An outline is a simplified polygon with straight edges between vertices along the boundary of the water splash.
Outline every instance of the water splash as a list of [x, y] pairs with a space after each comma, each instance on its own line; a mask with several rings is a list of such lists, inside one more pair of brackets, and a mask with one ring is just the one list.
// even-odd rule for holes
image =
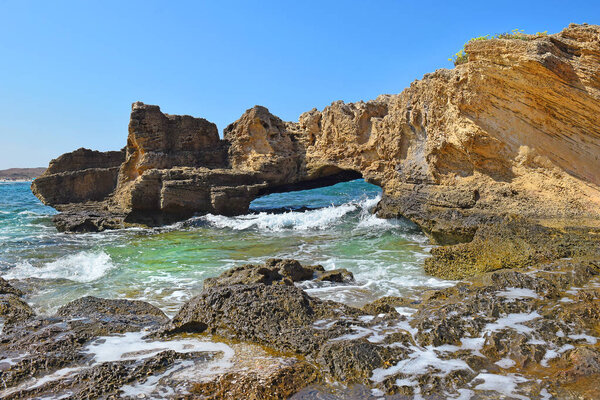
[[83, 251], [75, 254], [62, 257], [55, 261], [44, 264], [38, 267], [34, 266], [27, 261], [21, 262], [7, 272], [4, 276], [5, 279], [22, 279], [32, 277], [44, 279], [66, 279], [78, 282], [91, 282], [99, 279], [106, 275], [109, 271], [115, 267], [109, 255], [102, 251], [95, 252]]

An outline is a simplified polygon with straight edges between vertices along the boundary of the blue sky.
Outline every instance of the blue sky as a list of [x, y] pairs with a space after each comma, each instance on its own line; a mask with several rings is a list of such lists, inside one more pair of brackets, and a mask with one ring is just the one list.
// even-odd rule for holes
[[80, 147], [103, 150], [120, 149], [125, 143], [131, 102], [138, 101], [160, 105], [163, 112], [203, 117], [217, 124], [220, 131], [254, 104], [264, 105], [284, 120], [296, 120], [301, 113], [315, 107], [320, 109], [336, 100], [353, 101], [371, 99], [382, 93], [399, 93], [414, 80], [435, 69], [453, 67], [447, 59], [471, 37], [508, 31], [518, 28], [530, 33], [541, 31], [557, 32], [570, 23], [600, 23], [600, 1], [459, 2], [455, 1], [277, 1], [54, 1], [0, 0], [0, 168], [45, 166], [54, 157]]

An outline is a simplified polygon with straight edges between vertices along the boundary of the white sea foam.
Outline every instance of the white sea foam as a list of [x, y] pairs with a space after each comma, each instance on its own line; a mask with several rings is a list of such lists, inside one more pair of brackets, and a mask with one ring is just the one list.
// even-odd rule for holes
[[141, 396], [145, 398], [164, 398], [171, 397], [174, 393], [173, 388], [160, 386], [161, 379], [171, 377], [175, 374], [186, 374], [185, 370], [190, 370], [196, 380], [202, 381], [224, 373], [233, 366], [233, 359], [235, 352], [231, 347], [223, 343], [204, 341], [197, 339], [177, 339], [166, 341], [156, 341], [142, 339], [146, 332], [131, 332], [120, 335], [100, 337], [84, 348], [83, 352], [92, 355], [94, 363], [111, 362], [125, 360], [149, 358], [165, 350], [172, 350], [178, 353], [207, 352], [213, 352], [220, 353], [203, 364], [200, 369], [195, 362], [190, 360], [179, 361], [161, 374], [148, 377], [145, 381], [126, 385], [121, 388], [126, 395], [133, 397]]
[[476, 390], [488, 390], [493, 391], [516, 398], [523, 399], [527, 399], [529, 398], [516, 394], [515, 392], [519, 383], [522, 383], [528, 381], [526, 379], [520, 376], [512, 374], [505, 375], [501, 375], [486, 373], [480, 373], [474, 380], [480, 379], [485, 381], [474, 388]]
[[223, 352], [221, 368], [234, 356], [234, 349], [223, 343], [217, 343], [192, 339], [179, 339], [167, 341], [157, 341], [143, 340], [144, 332], [130, 332], [122, 335], [110, 336], [102, 337], [96, 340], [85, 348], [83, 352], [93, 355], [94, 361], [98, 363], [134, 359], [138, 359], [151, 357], [165, 350], [172, 350], [179, 353], [202, 352]]
[[474, 394], [472, 390], [466, 389], [458, 389], [457, 392], [459, 393], [458, 397], [448, 397], [449, 399], [456, 400], [470, 400], [473, 395]]
[[84, 251], [71, 255], [65, 256], [55, 261], [47, 263], [40, 267], [36, 267], [27, 262], [23, 262], [18, 264], [7, 272], [4, 276], [5, 279], [20, 279], [32, 277], [47, 279], [58, 279], [63, 278], [79, 282], [91, 282], [103, 277], [110, 270], [115, 267], [110, 258], [110, 256], [102, 251], [97, 252]]
[[124, 396], [132, 398], [141, 398], [162, 399], [174, 397], [175, 391], [172, 387], [164, 386], [159, 388], [160, 380], [169, 376], [183, 369], [187, 368], [194, 367], [194, 361], [184, 360], [186, 361], [179, 361], [161, 374], [149, 376], [143, 383], [138, 382], [121, 387]]
[[566, 344], [558, 348], [556, 348], [547, 350], [543, 358], [540, 363], [542, 366], [547, 367], [550, 360], [555, 358], [567, 351], [576, 348], [571, 344]]
[[255, 229], [261, 231], [268, 231], [277, 232], [287, 230], [303, 231], [327, 229], [337, 224], [348, 214], [359, 211], [359, 219], [356, 228], [360, 229], [377, 227], [390, 228], [402, 225], [399, 221], [387, 220], [378, 218], [370, 212], [380, 200], [380, 196], [373, 198], [368, 198], [358, 202], [351, 202], [340, 205], [305, 211], [292, 211], [281, 213], [273, 213], [263, 212], [234, 217], [228, 217], [210, 214], [192, 219], [194, 220], [207, 223], [214, 227], [222, 229], [226, 228], [236, 230], [242, 230]]
[[509, 358], [504, 358], [494, 363], [497, 365], [501, 368], [506, 369], [510, 368], [516, 365], [516, 362], [513, 360]]
[[459, 359], [449, 359], [447, 360], [439, 358], [435, 351], [435, 347], [429, 346], [422, 348], [411, 346], [413, 352], [406, 358], [397, 363], [396, 365], [386, 369], [382, 368], [374, 369], [371, 380], [375, 382], [382, 382], [386, 377], [401, 373], [411, 375], [418, 375], [430, 373], [434, 370], [438, 370], [437, 375], [444, 376], [453, 371], [458, 370], [471, 370], [469, 366], [463, 361]]
[[542, 317], [536, 312], [530, 313], [521, 313], [509, 314], [505, 317], [500, 318], [496, 320], [496, 322], [485, 325], [484, 332], [495, 332], [500, 331], [504, 329], [510, 328], [520, 333], [529, 333], [533, 331], [533, 329], [523, 324], [523, 323]]
[[5, 389], [0, 391], [0, 398], [3, 398], [7, 396], [17, 392], [21, 390], [30, 390], [38, 388], [46, 384], [46, 383], [58, 380], [65, 378], [74, 374], [83, 369], [80, 367], [69, 367], [67, 368], [60, 369], [50, 374], [43, 376], [39, 378], [33, 378], [17, 386]]
[[262, 212], [258, 214], [252, 214], [235, 217], [228, 217], [210, 214], [199, 218], [206, 221], [216, 228], [227, 228], [235, 230], [245, 230], [253, 228], [263, 231], [272, 231], [295, 230], [300, 231], [325, 229], [331, 226], [347, 214], [357, 210], [357, 206], [353, 204], [346, 204], [339, 206], [333, 206], [325, 208], [300, 212], [293, 211], [277, 214]]
[[539, 295], [534, 291], [530, 289], [524, 288], [520, 288], [510, 287], [498, 292], [498, 296], [506, 298], [512, 300], [527, 298], [531, 298], [540, 299]]
[[585, 341], [589, 344], [595, 345], [597, 342], [597, 338], [595, 337], [584, 334], [572, 334], [567, 336], [570, 337], [568, 338], [575, 340], [587, 340]]

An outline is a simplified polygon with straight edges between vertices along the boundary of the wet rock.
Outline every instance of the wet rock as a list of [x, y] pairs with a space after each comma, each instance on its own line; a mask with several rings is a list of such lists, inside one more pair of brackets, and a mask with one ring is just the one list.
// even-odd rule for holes
[[325, 271], [322, 265], [314, 265], [302, 266], [298, 261], [289, 259], [270, 259], [265, 262], [265, 266], [268, 267], [277, 268], [280, 274], [285, 277], [288, 278], [294, 282], [298, 282], [313, 279], [315, 275]]
[[14, 287], [7, 281], [4, 278], [0, 277], [0, 294], [13, 294], [17, 296], [22, 296], [23, 292], [17, 288]]
[[[46, 288], [48, 284], [48, 280], [40, 278], [34, 277], [26, 277], [28, 278], [14, 279], [10, 279], [10, 285], [21, 292], [26, 296], [34, 294]], [[69, 285], [73, 282], [64, 278], [58, 278], [52, 280], [53, 284], [60, 285]]]
[[416, 306], [417, 301], [394, 296], [384, 296], [372, 302], [367, 304], [360, 309], [367, 313], [375, 315], [379, 314], [392, 313], [397, 313], [396, 307], [399, 307], [409, 305]]
[[579, 378], [595, 376], [595, 377], [600, 378], [600, 353], [597, 349], [586, 347], [580, 347], [566, 354], [564, 358], [568, 366], [567, 368], [558, 374], [558, 378], [564, 383], [576, 382]]
[[243, 284], [255, 284], [259, 283], [269, 285], [276, 284], [291, 285], [295, 282], [310, 280], [317, 282], [348, 283], [354, 282], [353, 274], [349, 271], [345, 269], [330, 270], [326, 272], [322, 265], [314, 265], [302, 266], [297, 260], [287, 259], [269, 259], [263, 265], [247, 264], [229, 269], [217, 277], [213, 278], [207, 278], [204, 282], [204, 289], [217, 286], [225, 286]]
[[201, 396], [205, 399], [216, 400], [228, 400], [246, 399], [250, 400], [269, 399], [286, 399], [307, 386], [319, 382], [321, 378], [320, 373], [314, 366], [304, 361], [293, 360], [283, 367], [278, 367], [274, 369], [266, 368], [256, 372], [246, 373], [238, 372], [226, 373], [211, 381], [193, 385], [190, 393]]
[[166, 331], [171, 332], [208, 332], [222, 336], [265, 344], [280, 350], [309, 354], [317, 351], [322, 343], [328, 339], [342, 335], [352, 330], [346, 324], [334, 323], [329, 327], [320, 329], [314, 326], [317, 321], [328, 319], [336, 320], [344, 317], [360, 315], [359, 310], [337, 303], [323, 301], [310, 297], [302, 290], [293, 286], [254, 284], [210, 287], [186, 303], [173, 319]]
[[325, 281], [337, 283], [350, 283], [354, 282], [354, 278], [353, 273], [345, 269], [337, 269], [335, 270], [331, 270], [317, 273], [316, 281], [320, 282]]
[[150, 327], [157, 327], [168, 322], [169, 318], [158, 308], [146, 302], [136, 300], [112, 299], [104, 299], [91, 296], [86, 296], [71, 302], [58, 309], [56, 316], [60, 317], [75, 318], [85, 318], [103, 323], [107, 323], [112, 325], [111, 332], [118, 332], [136, 331]]
[[[145, 328], [157, 327], [168, 322], [168, 318], [157, 308], [145, 302], [125, 300], [109, 300], [90, 297], [85, 297], [74, 301], [60, 308], [54, 317], [43, 317], [31, 318], [32, 315], [25, 310], [24, 318], [13, 320], [5, 325], [0, 343], [0, 355], [4, 358], [14, 358], [18, 360], [1, 374], [6, 385], [15, 385], [38, 374], [43, 373], [75, 363], [85, 362], [89, 357], [80, 352], [83, 345], [93, 338], [111, 334], [138, 331]], [[12, 294], [2, 296], [14, 296], [14, 300], [22, 301]]]
[[95, 232], [101, 232], [105, 230], [120, 229], [126, 227], [125, 219], [125, 215], [122, 214], [99, 209], [85, 210], [80, 207], [64, 206], [60, 208], [62, 212], [52, 217], [54, 224], [59, 232], [74, 232], [78, 233]]
[[278, 269], [273, 268], [269, 268], [263, 265], [246, 264], [226, 271], [219, 276], [214, 278], [206, 278], [203, 285], [204, 289], [219, 286], [226, 286], [240, 284], [263, 284], [270, 285], [274, 284], [293, 285], [293, 283], [290, 279], [286, 278], [279, 273]]
[[514, 361], [517, 367], [524, 368], [534, 364], [539, 364], [546, 353], [547, 345], [543, 343], [531, 343], [530, 337], [514, 332], [500, 331], [502, 332], [492, 332], [487, 336], [481, 352], [491, 360], [510, 359]]
[[269, 285], [274, 284], [278, 284], [291, 285], [296, 282], [312, 279], [317, 274], [325, 270], [320, 265], [310, 266], [302, 266], [298, 261], [290, 259], [269, 259], [262, 265], [248, 264], [233, 268], [226, 271], [216, 278], [207, 278], [204, 282], [204, 288], [208, 288], [216, 286], [224, 286], [240, 284], [251, 284], [260, 283]]
[[205, 361], [214, 355], [210, 353], [188, 353], [182, 354], [170, 350], [139, 360], [130, 360], [100, 363], [91, 366], [83, 365], [75, 365], [70, 372], [65, 370], [64, 376], [57, 376], [53, 379], [48, 379], [45, 383], [42, 379], [34, 385], [23, 385], [12, 391], [6, 391], [3, 398], [8, 399], [39, 398], [45, 395], [59, 396], [63, 395], [73, 399], [108, 398], [130, 398], [121, 390], [126, 385], [134, 385], [140, 382], [149, 382], [154, 377], [159, 376], [182, 360], [192, 360], [196, 362]]
[[30, 378], [48, 373], [53, 370], [65, 367], [73, 363], [83, 362], [86, 358], [80, 352], [81, 347], [91, 338], [104, 335], [109, 333], [109, 329], [99, 324], [92, 323], [88, 320], [65, 321], [58, 318], [45, 318], [39, 317], [6, 326], [0, 344], [0, 355], [6, 359], [16, 359], [13, 363], [2, 371], [2, 378], [5, 385], [14, 386]]
[[368, 383], [375, 369], [379, 368], [388, 367], [406, 356], [406, 350], [401, 347], [395, 347], [383, 346], [380, 344], [372, 343], [364, 339], [356, 340], [337, 340], [329, 341], [323, 345], [316, 359], [320, 366], [329, 374], [339, 380], [348, 383], [363, 382]]
[[0, 317], [4, 319], [5, 324], [9, 324], [28, 319], [34, 316], [35, 313], [31, 307], [24, 301], [14, 294], [10, 293], [6, 294], [0, 294]]
[[564, 258], [582, 256], [600, 258], [600, 228], [587, 228], [563, 230], [543, 226], [522, 218], [511, 218], [495, 224], [480, 226], [471, 242], [434, 248], [431, 252], [432, 256], [425, 261], [425, 271], [432, 275], [446, 279], [461, 279], [483, 273], [508, 268], [526, 268], [533, 264], [538, 264]]

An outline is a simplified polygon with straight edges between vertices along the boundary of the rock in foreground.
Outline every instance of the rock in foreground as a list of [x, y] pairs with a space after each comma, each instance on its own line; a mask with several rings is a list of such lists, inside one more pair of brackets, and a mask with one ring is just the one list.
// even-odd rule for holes
[[[0, 392], [1, 398], [16, 399], [67, 395], [71, 398], [137, 398], [143, 395], [152, 398], [262, 398], [307, 400], [317, 398], [367, 399], [430, 398], [534, 398], [597, 399], [597, 382], [600, 377], [600, 334], [600, 262], [588, 259], [566, 259], [533, 265], [526, 269], [501, 269], [446, 289], [428, 292], [416, 299], [383, 298], [359, 310], [338, 303], [316, 299], [282, 280], [227, 284], [225, 279], [244, 275], [250, 267], [229, 270], [183, 306], [171, 322], [156, 308], [144, 302], [86, 297], [65, 305], [52, 317], [28, 317], [6, 325], [0, 341], [0, 374], [5, 386]], [[270, 260], [266, 265], [251, 267], [277, 271], [281, 268], [298, 271], [298, 262], [291, 260]], [[210, 342], [207, 333], [214, 333], [218, 342]], [[331, 387], [325, 382], [338, 382]]]

